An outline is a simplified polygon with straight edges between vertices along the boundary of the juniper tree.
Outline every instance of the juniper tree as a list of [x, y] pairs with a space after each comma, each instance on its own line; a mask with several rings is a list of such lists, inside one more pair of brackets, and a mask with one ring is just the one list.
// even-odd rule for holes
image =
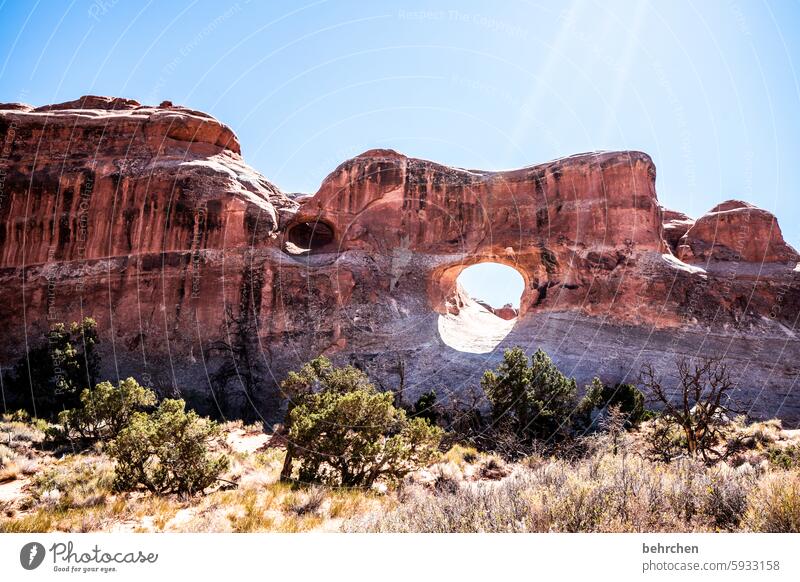
[[396, 480], [434, 457], [443, 432], [421, 418], [408, 419], [405, 411], [393, 405], [394, 395], [390, 392], [379, 392], [363, 372], [351, 366], [335, 367], [325, 357], [319, 357], [303, 366], [299, 372], [290, 373], [282, 385], [289, 399], [285, 428], [288, 440], [286, 458], [281, 476], [285, 480], [292, 478], [295, 460], [300, 462], [299, 474], [300, 480], [334, 485], [370, 487], [380, 477]]
[[505, 351], [503, 360], [495, 371], [486, 371], [480, 383], [491, 403], [494, 423], [498, 426], [508, 426], [521, 440], [528, 441], [535, 439], [551, 439], [567, 432], [576, 404], [576, 381], [562, 374], [549, 356], [541, 348], [534, 353], [529, 362], [525, 353], [519, 346]]

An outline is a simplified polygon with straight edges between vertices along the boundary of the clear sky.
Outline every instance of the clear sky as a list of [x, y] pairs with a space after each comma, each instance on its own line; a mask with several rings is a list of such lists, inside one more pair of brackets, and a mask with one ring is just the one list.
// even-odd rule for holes
[[509, 303], [518, 308], [525, 284], [521, 275], [512, 267], [496, 263], [480, 263], [468, 267], [459, 274], [458, 281], [471, 297], [482, 300], [495, 307], [501, 307]]
[[788, 242], [800, 248], [800, 2], [725, 0], [641, 2], [600, 0], [479, 2], [466, 1], [396, 2], [291, 1], [283, 2], [129, 2], [124, 0], [0, 1], [0, 101], [22, 101], [38, 105], [74, 99], [83, 94], [118, 95], [154, 105], [165, 99], [209, 112], [235, 129], [247, 161], [286, 191], [315, 192], [322, 178], [344, 159], [372, 147], [391, 147], [407, 154], [464, 167], [499, 169], [517, 167], [580, 152], [601, 149], [636, 149], [648, 152], [658, 165], [658, 195], [664, 204], [697, 216], [724, 199], [742, 198], [777, 213]]

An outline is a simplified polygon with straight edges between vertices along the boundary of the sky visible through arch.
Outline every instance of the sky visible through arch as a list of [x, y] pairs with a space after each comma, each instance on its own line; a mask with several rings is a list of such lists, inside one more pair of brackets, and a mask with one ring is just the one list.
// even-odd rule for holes
[[494, 307], [501, 307], [510, 303], [513, 307], [518, 308], [520, 304], [520, 300], [524, 287], [524, 281], [520, 273], [513, 268], [502, 264], [486, 262], [469, 266], [462, 271], [457, 280], [472, 298], [482, 300]]
[[71, 100], [85, 94], [119, 95], [152, 105], [167, 100], [210, 113], [232, 127], [240, 139], [245, 160], [287, 192], [314, 192], [323, 178], [342, 161], [372, 147], [389, 147], [413, 156], [467, 168], [508, 169], [592, 150], [643, 150], [652, 156], [658, 169], [657, 188], [661, 203], [696, 217], [727, 198], [743, 199], [776, 213], [788, 242], [800, 248], [800, 3], [720, 0], [660, 2], [626, 0], [516, 1], [490, 4], [473, 0], [365, 2], [322, 0], [239, 2], [14, 1], [0, 1], [0, 102], [20, 101], [38, 105]]

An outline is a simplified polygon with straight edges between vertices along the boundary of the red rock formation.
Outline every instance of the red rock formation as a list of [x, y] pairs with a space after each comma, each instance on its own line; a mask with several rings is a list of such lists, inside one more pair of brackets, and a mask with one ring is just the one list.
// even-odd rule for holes
[[51, 321], [71, 321], [89, 313], [98, 319], [106, 342], [106, 373], [126, 367], [167, 390], [178, 382], [171, 371], [170, 359], [202, 361], [204, 352], [186, 342], [205, 333], [215, 341], [238, 330], [249, 312], [258, 313], [263, 307], [254, 300], [270, 301], [268, 279], [256, 294], [247, 290], [264, 275], [257, 271], [263, 259], [253, 255], [253, 248], [276, 238], [282, 218], [298, 206], [241, 160], [237, 138], [229, 128], [205, 114], [174, 106], [167, 109], [141, 106], [132, 100], [89, 97], [70, 103], [40, 108], [0, 106], [0, 133], [6, 146], [0, 162], [3, 177], [0, 207], [0, 263], [3, 285], [0, 313], [13, 330], [0, 341], [4, 365], [19, 351], [19, 340], [39, 341]]
[[[495, 172], [458, 169], [407, 157], [391, 150], [372, 150], [344, 163], [325, 179], [314, 199], [304, 202], [288, 229], [289, 240], [296, 229], [324, 228], [326, 233], [312, 252], [325, 253], [357, 250], [376, 255], [392, 255], [402, 251], [447, 257], [431, 276], [430, 302], [442, 313], [447, 295], [453, 292], [455, 277], [466, 264], [489, 260], [516, 266], [535, 293], [528, 294], [522, 312], [543, 301], [552, 284], [575, 286], [586, 280], [592, 265], [609, 272], [633, 253], [667, 250], [662, 237], [662, 217], [654, 189], [655, 167], [646, 153], [620, 152], [585, 154], [515, 171]], [[578, 295], [563, 300], [583, 301]]]
[[493, 308], [493, 313], [502, 319], [507, 320], [511, 320], [515, 319], [518, 315], [518, 310], [514, 308], [511, 304], [507, 304], [499, 308]]
[[663, 215], [663, 235], [674, 255], [675, 254], [682, 238], [695, 223], [694, 219], [681, 212], [670, 210], [662, 207]]
[[483, 301], [478, 299], [474, 299], [475, 302], [491, 313], [502, 319], [509, 321], [515, 319], [518, 315], [518, 310], [514, 308], [512, 304], [506, 304], [501, 307], [496, 308]]
[[[497, 361], [504, 346], [544, 347], [566, 371], [583, 381], [597, 374], [607, 381], [634, 380], [642, 360], [671, 361], [671, 354], [722, 353], [748, 365], [741, 377], [756, 400], [753, 414], [800, 419], [800, 397], [793, 391], [800, 351], [794, 328], [800, 307], [800, 272], [795, 270], [796, 253], [784, 243], [773, 216], [758, 209], [727, 203], [696, 222], [658, 206], [653, 160], [639, 151], [584, 154], [504, 173], [459, 169], [408, 157], [391, 150], [372, 150], [343, 163], [324, 180], [315, 196], [288, 197], [242, 161], [237, 139], [229, 128], [205, 114], [171, 104], [149, 107], [124, 98], [86, 97], [73, 102], [36, 109], [23, 105], [0, 106], [0, 178], [0, 312], [7, 329], [0, 341], [0, 363], [6, 369], [56, 321], [72, 321], [90, 313], [99, 321], [106, 377], [136, 375], [165, 394], [179, 391], [203, 411], [238, 415], [256, 412], [276, 418], [281, 401], [277, 388], [287, 371], [321, 352], [363, 367], [386, 389], [403, 385], [409, 399], [433, 386], [454, 392], [475, 386], [481, 370]], [[444, 343], [437, 326], [438, 315], [457, 316], [468, 298], [460, 296], [456, 280], [463, 268], [481, 261], [499, 262], [517, 268], [526, 283], [519, 310], [494, 310], [516, 323], [490, 356], [456, 352]], [[738, 270], [723, 269], [731, 252], [742, 255]], [[669, 251], [680, 237], [679, 260]]]
[[[3, 246], [0, 262], [4, 267], [42, 264], [49, 260], [97, 259], [106, 257], [180, 250], [246, 247], [254, 242], [249, 222], [258, 215], [258, 238], [273, 236], [278, 228], [278, 211], [296, 206], [267, 181], [246, 166], [239, 155], [239, 143], [230, 129], [207, 116], [180, 108], [165, 110], [138, 106], [126, 99], [122, 111], [114, 109], [118, 103], [95, 98], [85, 102], [108, 105], [107, 109], [68, 109], [73, 104], [3, 114], [0, 131], [14, 131], [11, 146], [13, 159], [6, 176], [7, 197], [0, 212]], [[195, 220], [205, 220], [207, 228], [202, 241], [196, 241]]]
[[795, 250], [785, 242], [776, 218], [772, 213], [741, 201], [729, 200], [716, 206], [692, 225], [679, 242], [678, 257], [685, 262], [718, 261], [740, 261], [760, 263], [796, 263], [800, 258]]
[[409, 158], [391, 150], [371, 150], [343, 164], [327, 177], [314, 198], [304, 203], [294, 221], [322, 221], [336, 229], [338, 250], [367, 249], [378, 252], [401, 247], [432, 252], [504, 253], [506, 248], [527, 251], [527, 247], [581, 245], [605, 249], [636, 246], [640, 250], [663, 250], [661, 215], [654, 189], [655, 166], [647, 155], [639, 152], [618, 152], [585, 154], [510, 172], [489, 172], [446, 167], [428, 161]]

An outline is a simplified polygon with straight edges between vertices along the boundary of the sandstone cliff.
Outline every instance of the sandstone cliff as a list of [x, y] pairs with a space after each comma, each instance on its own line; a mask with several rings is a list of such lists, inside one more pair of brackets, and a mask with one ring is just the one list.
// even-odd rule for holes
[[[584, 381], [597, 374], [607, 381], [634, 380], [644, 360], [671, 366], [674, 354], [725, 354], [740, 369], [741, 389], [753, 403], [752, 414], [800, 420], [800, 395], [796, 390], [800, 344], [795, 331], [800, 310], [800, 276], [797, 253], [785, 243], [773, 215], [742, 203], [726, 203], [697, 220], [661, 208], [655, 192], [655, 165], [645, 153], [611, 152], [584, 154], [508, 172], [458, 169], [408, 157], [390, 150], [371, 150], [337, 167], [312, 197], [290, 198], [245, 163], [231, 129], [205, 114], [167, 103], [151, 108], [126, 99], [86, 97], [73, 102], [34, 109], [22, 104], [0, 105], [0, 178], [0, 310], [7, 332], [0, 340], [0, 363], [6, 368], [24, 353], [24, 346], [40, 341], [50, 321], [73, 320], [90, 313], [99, 321], [106, 377], [136, 375], [164, 393], [180, 392], [203, 411], [234, 415], [259, 413], [273, 420], [283, 404], [277, 386], [288, 370], [320, 352], [365, 368], [386, 388], [402, 389], [408, 400], [433, 387], [449, 398], [477, 385], [483, 369], [496, 363], [503, 348], [512, 345], [546, 349], [566, 371]], [[526, 282], [518, 314], [495, 349], [482, 353], [458, 351], [443, 341], [440, 318], [459, 317], [457, 275], [468, 265], [485, 260], [516, 267]]]

